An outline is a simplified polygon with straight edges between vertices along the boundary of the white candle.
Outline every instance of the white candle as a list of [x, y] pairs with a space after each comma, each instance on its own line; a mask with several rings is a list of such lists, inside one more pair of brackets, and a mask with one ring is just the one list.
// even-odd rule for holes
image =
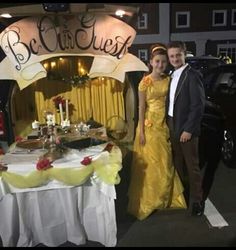
[[63, 127], [61, 128], [70, 127], [70, 121], [68, 120], [64, 120], [61, 125]]
[[36, 121], [32, 122], [32, 128], [34, 129], [38, 129], [39, 127], [39, 123], [40, 125], [39, 121], [34, 120]]
[[50, 126], [55, 126], [55, 115], [53, 114], [48, 114], [46, 118], [47, 120], [47, 125]]
[[68, 100], [66, 98], [66, 120], [69, 120], [69, 111]]
[[51, 125], [55, 126], [56, 123], [55, 114], [53, 114], [52, 121], [53, 124]]
[[63, 112], [62, 103], [59, 103], [59, 107], [60, 113], [61, 124], [62, 124], [64, 120], [63, 117]]

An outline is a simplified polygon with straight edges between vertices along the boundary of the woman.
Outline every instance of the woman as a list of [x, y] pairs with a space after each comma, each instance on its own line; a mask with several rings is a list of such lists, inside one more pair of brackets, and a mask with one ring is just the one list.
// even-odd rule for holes
[[139, 85], [139, 122], [136, 131], [136, 135], [134, 143], [134, 151], [131, 172], [131, 179], [128, 196], [129, 194], [128, 212], [132, 214], [140, 220], [142, 220], [149, 216], [154, 210], [168, 208], [186, 208], [186, 205], [183, 194], [183, 188], [179, 178], [173, 166], [172, 160], [171, 147], [169, 139], [169, 132], [165, 120], [165, 101], [168, 89], [170, 78], [164, 73], [167, 67], [168, 61], [167, 50], [165, 46], [159, 43], [151, 47], [151, 51], [150, 64], [152, 68], [151, 73], [143, 78]]

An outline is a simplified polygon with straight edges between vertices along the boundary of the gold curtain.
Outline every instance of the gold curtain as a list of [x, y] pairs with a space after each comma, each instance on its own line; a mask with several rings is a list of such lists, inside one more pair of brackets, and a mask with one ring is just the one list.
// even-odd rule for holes
[[15, 102], [16, 116], [16, 134], [21, 134], [22, 125], [20, 121], [25, 119], [30, 125], [33, 120], [38, 120], [42, 123], [44, 123], [43, 111], [49, 110], [56, 114], [57, 110], [52, 99], [57, 96], [61, 96], [65, 99], [69, 100], [69, 116], [71, 123], [86, 122], [92, 116], [94, 120], [106, 126], [114, 127], [117, 120], [121, 118], [125, 120], [125, 114], [123, 92], [124, 84], [116, 80], [109, 78], [98, 78], [91, 81], [78, 87], [74, 87], [69, 83], [59, 81], [42, 79], [16, 94]]

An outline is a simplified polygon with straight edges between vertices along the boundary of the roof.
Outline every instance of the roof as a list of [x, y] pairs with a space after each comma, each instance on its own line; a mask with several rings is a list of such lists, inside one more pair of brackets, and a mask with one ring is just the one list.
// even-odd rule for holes
[[222, 60], [220, 58], [209, 55], [205, 55], [203, 56], [187, 56], [186, 59], [192, 60], [196, 59], [197, 60]]

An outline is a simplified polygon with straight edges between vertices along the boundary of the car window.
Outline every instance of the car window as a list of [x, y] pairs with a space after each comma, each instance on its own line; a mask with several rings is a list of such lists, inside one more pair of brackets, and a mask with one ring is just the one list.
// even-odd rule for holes
[[217, 81], [217, 85], [229, 85], [229, 80], [232, 75], [232, 73], [222, 73], [218, 75]]
[[219, 60], [208, 60], [208, 66], [207, 64], [209, 70], [210, 69], [211, 69], [218, 66], [224, 64]]
[[216, 81], [216, 92], [217, 90], [220, 94], [229, 95], [234, 95], [236, 92], [236, 76], [234, 72], [223, 72], [219, 74]]
[[202, 73], [204, 78], [206, 77], [209, 71], [210, 70], [215, 68], [220, 65], [225, 64], [222, 60], [213, 58], [194, 58], [188, 57], [187, 59], [186, 57], [186, 62], [189, 63], [190, 66]]

